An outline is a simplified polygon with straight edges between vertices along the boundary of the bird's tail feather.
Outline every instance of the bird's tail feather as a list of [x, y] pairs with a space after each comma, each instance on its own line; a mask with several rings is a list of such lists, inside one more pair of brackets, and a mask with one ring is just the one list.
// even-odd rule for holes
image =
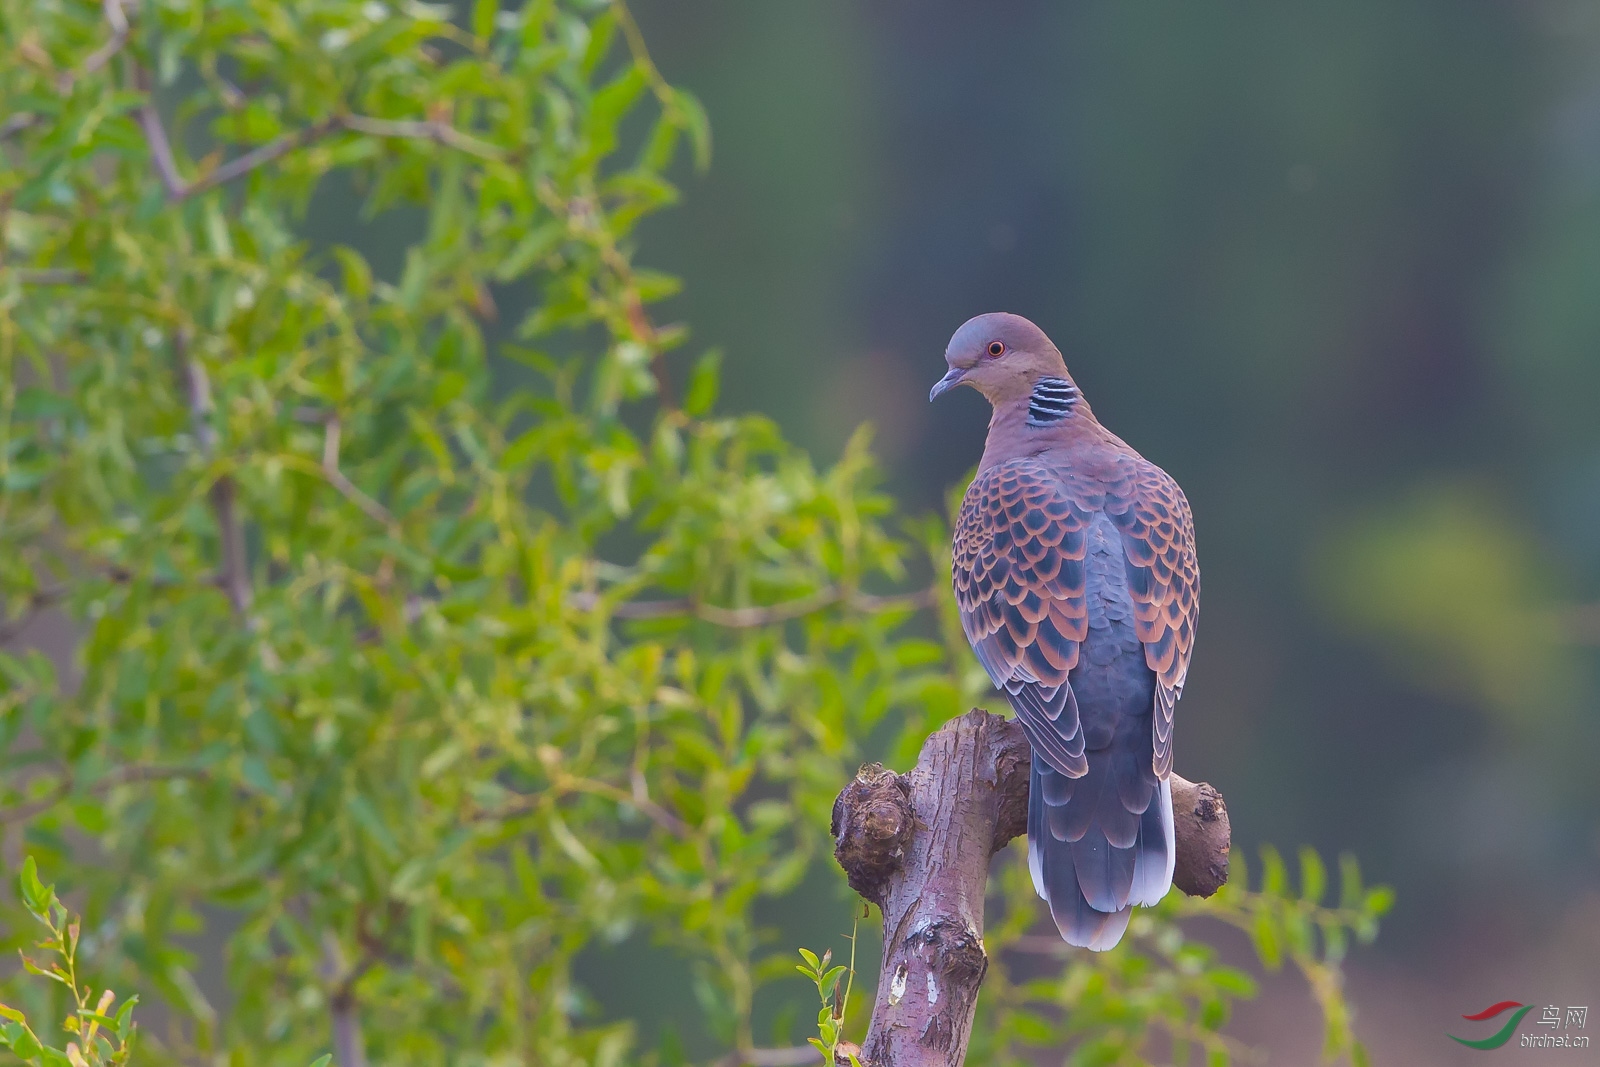
[[1170, 887], [1175, 855], [1170, 785], [1166, 780], [1129, 785], [1125, 777], [1150, 773], [1113, 749], [1089, 753], [1089, 772], [1077, 780], [1060, 774], [1037, 755], [1032, 760], [1028, 825], [1030, 870], [1038, 894], [1048, 902], [1058, 928], [1066, 942], [1095, 950], [1107, 950], [1117, 944], [1126, 928], [1133, 904], [1156, 904]]

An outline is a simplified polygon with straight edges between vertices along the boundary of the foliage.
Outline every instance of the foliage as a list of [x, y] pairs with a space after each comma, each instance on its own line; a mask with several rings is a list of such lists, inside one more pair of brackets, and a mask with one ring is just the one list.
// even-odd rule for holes
[[[83, 635], [70, 675], [39, 654], [0, 656], [0, 816], [82, 901], [88, 921], [74, 965], [167, 1004], [173, 1025], [140, 1038], [141, 1062], [302, 1063], [332, 1047], [340, 1063], [618, 1062], [642, 1056], [630, 1022], [602, 1020], [572, 971], [584, 950], [644, 933], [684, 958], [708, 1031], [722, 1047], [747, 1054], [756, 989], [793, 973], [755, 921], [755, 902], [793, 891], [818, 854], [830, 799], [871, 738], [899, 733], [901, 754], [985, 689], [944, 598], [931, 626], [913, 574], [948, 566], [940, 523], [901, 533], [859, 434], [835, 466], [820, 470], [763, 418], [715, 414], [717, 356], [680, 359], [687, 331], [654, 323], [648, 309], [677, 283], [631, 264], [634, 226], [676, 195], [664, 175], [685, 143], [703, 164], [710, 140], [699, 105], [661, 79], [622, 4], [531, 2], [512, 10], [377, 1], [0, 0], [0, 591], [12, 629], [52, 604], [69, 609]], [[341, 187], [358, 191], [367, 228], [406, 238], [398, 266], [307, 234], [307, 208]], [[201, 988], [198, 937], [225, 938], [226, 987]], [[26, 895], [2, 916], [13, 943], [31, 907]], [[1144, 996], [1136, 975], [1115, 998]], [[514, 324], [499, 309], [532, 302]]]
[[1189, 898], [1173, 891], [1155, 909], [1136, 909], [1122, 944], [1107, 953], [1073, 952], [1050, 936], [1038, 937], [1034, 891], [1023, 864], [1014, 862], [996, 882], [990, 912], [1004, 914], [985, 931], [990, 956], [1026, 960], [1028, 953], [1067, 957], [1066, 968], [1024, 978], [1015, 973], [1038, 970], [1025, 962], [1011, 968], [993, 968], [986, 979], [975, 1030], [973, 1063], [1031, 1063], [1038, 1047], [1068, 1049], [1067, 1063], [1082, 1064], [1202, 1063], [1214, 1065], [1258, 1060], [1257, 1052], [1224, 1034], [1234, 1001], [1255, 996], [1257, 982], [1246, 972], [1219, 962], [1217, 948], [1185, 928], [1201, 917], [1221, 921], [1248, 934], [1263, 967], [1277, 971], [1286, 957], [1304, 975], [1325, 1022], [1324, 1058], [1346, 1057], [1357, 1067], [1369, 1062], [1366, 1052], [1354, 1035], [1350, 1008], [1343, 998], [1340, 966], [1352, 935], [1364, 943], [1376, 936], [1378, 920], [1393, 902], [1388, 889], [1364, 887], [1354, 857], [1342, 858], [1339, 905], [1322, 905], [1327, 890], [1324, 864], [1314, 850], [1302, 849], [1299, 891], [1290, 887], [1281, 856], [1269, 846], [1262, 848], [1263, 877], [1253, 890], [1242, 854], [1233, 854], [1229, 882], [1210, 899]]
[[76, 959], [80, 936], [80, 924], [59, 901], [52, 886], [42, 884], [31, 856], [25, 861], [19, 879], [20, 896], [28, 912], [49, 931], [49, 937], [35, 946], [57, 957], [46, 967], [24, 954], [21, 961], [29, 974], [42, 976], [61, 985], [73, 1002], [61, 1029], [70, 1036], [63, 1049], [46, 1044], [28, 1023], [25, 1012], [0, 1004], [0, 1042], [25, 1064], [47, 1067], [119, 1067], [129, 1061], [136, 1029], [130, 1014], [139, 997], [130, 997], [111, 1015], [117, 996], [109, 988], [96, 997], [90, 987], [78, 985]]
[[[815, 953], [803, 948], [798, 951], [804, 962], [795, 968], [815, 985], [821, 1004], [818, 1015], [818, 1036], [807, 1041], [821, 1053], [824, 1067], [832, 1067], [841, 1061], [841, 1046], [845, 1046], [844, 1032], [855, 974], [856, 952], [860, 920], [859, 916], [849, 936], [850, 954], [848, 964], [831, 966], [832, 949], [824, 951], [820, 958]], [[846, 1059], [856, 1067], [860, 1067], [856, 1051], [846, 1048]]]

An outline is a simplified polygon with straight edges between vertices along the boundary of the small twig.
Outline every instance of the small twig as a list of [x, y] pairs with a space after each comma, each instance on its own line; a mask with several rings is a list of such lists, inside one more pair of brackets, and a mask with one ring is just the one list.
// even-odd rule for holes
[[[203, 778], [208, 776], [208, 771], [198, 768], [132, 765], [114, 770], [85, 789], [88, 795], [100, 795], [118, 786], [137, 782], [167, 780], [177, 778]], [[65, 776], [48, 796], [0, 810], [0, 826], [27, 820], [47, 810], [74, 792], [73, 778]]]
[[572, 776], [562, 773], [552, 782], [553, 789], [559, 792], [578, 792], [602, 797], [633, 806], [674, 836], [686, 837], [690, 828], [677, 816], [652, 800], [639, 798], [631, 793], [606, 783]]
[[[139, 110], [139, 119], [157, 171], [166, 189], [168, 202], [177, 202], [231, 182], [287, 154], [341, 130], [362, 133], [372, 136], [427, 140], [486, 159], [503, 158], [499, 148], [467, 135], [444, 122], [391, 120], [348, 114], [335, 114], [297, 131], [280, 136], [220, 165], [193, 181], [185, 181], [179, 172], [169, 139], [151, 95]], [[148, 78], [140, 71], [138, 86], [149, 94]]]
[[100, 69], [126, 45], [130, 34], [130, 26], [122, 9], [122, 0], [103, 0], [103, 8], [107, 21], [112, 27], [112, 36], [106, 43], [87, 57], [78, 69], [63, 76], [57, 86], [63, 96], [69, 93], [77, 80]]
[[[231, 475], [222, 475], [213, 482], [209, 495], [217, 521], [221, 546], [221, 563], [217, 579], [236, 615], [250, 627], [249, 614], [253, 599], [243, 527], [236, 510], [236, 484]], [[216, 432], [211, 420], [214, 408], [208, 376], [200, 360], [189, 355], [186, 333], [180, 329], [173, 337], [174, 348], [187, 380], [189, 406], [197, 442], [204, 457], [210, 459], [215, 452]]]
[[[620, 602], [610, 610], [614, 618], [634, 620], [690, 615], [712, 624], [734, 629], [759, 627], [795, 619], [836, 604], [871, 613], [905, 608], [922, 609], [932, 605], [939, 590], [932, 588], [908, 594], [884, 596], [848, 592], [836, 587], [830, 587], [802, 598], [773, 605], [728, 608], [703, 603], [687, 597]], [[573, 598], [581, 610], [599, 606], [600, 598], [593, 593], [579, 593]]]
[[168, 184], [169, 200], [181, 200], [230, 182], [296, 149], [309, 144], [339, 129], [342, 123], [335, 115], [296, 132], [281, 136], [215, 168], [199, 178], [176, 188]]
[[504, 154], [496, 147], [461, 132], [445, 122], [392, 120], [356, 115], [344, 115], [341, 121], [342, 126], [352, 131], [380, 137], [406, 138], [427, 140], [490, 160], [499, 160]]
[[613, 0], [611, 5], [619, 26], [622, 30], [635, 64], [643, 72], [653, 91], [664, 104], [671, 102], [672, 90], [650, 56], [645, 40], [630, 10], [624, 0]]
[[[57, 80], [57, 92], [63, 96], [69, 95], [78, 80], [101, 69], [125, 47], [130, 35], [131, 28], [122, 9], [122, 0], [101, 0], [105, 15], [113, 33], [106, 43], [86, 57], [77, 69], [65, 72]], [[18, 112], [0, 124], [0, 143], [40, 122], [42, 117], [33, 112]]]
[[18, 269], [15, 273], [19, 281], [24, 285], [50, 286], [55, 285], [77, 285], [87, 283], [88, 277], [83, 272], [69, 269]]
[[148, 75], [141, 67], [135, 66], [134, 74], [136, 87], [147, 95], [139, 110], [138, 119], [156, 169], [167, 191], [169, 200], [181, 199], [187, 186], [178, 172], [173, 152], [154, 100], [153, 90]]
[[324, 421], [324, 445], [322, 461], [322, 468], [325, 478], [343, 495], [374, 520], [392, 529], [398, 527], [395, 518], [385, 507], [358, 488], [340, 469], [339, 458], [341, 431], [341, 423], [337, 414], [329, 414]]
[[690, 829], [682, 819], [653, 800], [643, 798], [607, 783], [579, 777], [553, 768], [550, 793], [530, 796], [520, 795], [510, 803], [497, 809], [480, 809], [473, 813], [473, 818], [502, 820], [532, 813], [549, 797], [569, 793], [583, 793], [608, 799], [634, 807], [666, 831], [679, 838], [688, 837]]
[[340, 1067], [366, 1067], [364, 1039], [360, 1024], [358, 1004], [354, 995], [354, 984], [372, 964], [366, 955], [355, 967], [345, 970], [337, 941], [331, 932], [323, 931], [323, 975], [330, 984], [329, 1006], [335, 1061]]

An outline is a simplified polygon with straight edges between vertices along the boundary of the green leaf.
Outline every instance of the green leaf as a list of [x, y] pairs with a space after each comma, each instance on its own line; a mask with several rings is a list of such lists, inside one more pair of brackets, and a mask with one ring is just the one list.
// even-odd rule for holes
[[846, 971], [845, 967], [841, 965], [829, 969], [826, 973], [822, 974], [819, 981], [823, 997], [826, 998], [831, 996], [835, 987]]
[[43, 1050], [41, 1043], [26, 1027], [13, 1024], [6, 1026], [6, 1035], [12, 1051], [21, 1059], [25, 1061], [31, 1061], [40, 1056]]
[[1344, 908], [1355, 908], [1359, 907], [1363, 897], [1362, 883], [1358, 861], [1353, 855], [1346, 853], [1340, 856], [1341, 885], [1340, 906]]
[[20, 421], [40, 420], [70, 416], [75, 410], [71, 399], [53, 391], [36, 386], [28, 386], [18, 391], [12, 413], [12, 417]]
[[498, 0], [475, 0], [472, 10], [471, 24], [474, 35], [481, 39], [487, 40], [491, 37], [494, 31], [499, 8]]
[[710, 122], [703, 106], [691, 93], [681, 89], [674, 89], [673, 99], [693, 148], [694, 161], [696, 169], [703, 172], [709, 168], [712, 156], [712, 139]]
[[1258, 956], [1265, 967], [1275, 971], [1282, 964], [1281, 945], [1277, 926], [1272, 917], [1265, 909], [1258, 913], [1252, 926], [1252, 937]]
[[36, 864], [32, 855], [27, 855], [24, 860], [19, 876], [19, 888], [26, 907], [37, 918], [48, 923], [49, 919], [49, 905], [54, 899], [53, 889], [45, 886], [39, 879]]
[[1326, 870], [1317, 852], [1309, 847], [1302, 847], [1300, 851], [1301, 875], [1301, 899], [1314, 903], [1320, 903], [1326, 891]]
[[1263, 845], [1260, 850], [1263, 865], [1262, 886], [1261, 891], [1263, 895], [1273, 898], [1282, 898], [1288, 896], [1288, 882], [1286, 869], [1281, 856], [1272, 845]]
[[693, 417], [702, 417], [709, 414], [717, 399], [719, 384], [719, 375], [722, 353], [717, 349], [710, 349], [697, 360], [691, 373], [684, 400], [684, 412]]
[[1392, 888], [1387, 886], [1379, 886], [1367, 891], [1363, 903], [1363, 910], [1373, 917], [1380, 917], [1388, 912], [1393, 906], [1395, 899], [1395, 894]]
[[133, 995], [126, 999], [116, 1014], [113, 1021], [113, 1028], [119, 1039], [125, 1041], [129, 1038], [132, 1031], [132, 1013], [134, 1006], [140, 1001], [138, 995]]
[[538, 261], [556, 249], [566, 235], [567, 227], [563, 221], [553, 220], [532, 228], [494, 268], [494, 278], [502, 283], [511, 281], [521, 276]]

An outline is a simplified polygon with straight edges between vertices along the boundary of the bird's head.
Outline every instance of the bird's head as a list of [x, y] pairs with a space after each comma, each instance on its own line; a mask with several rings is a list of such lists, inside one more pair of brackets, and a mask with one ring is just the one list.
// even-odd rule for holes
[[930, 401], [961, 384], [974, 387], [996, 408], [1033, 397], [1041, 382], [1058, 383], [1075, 398], [1077, 393], [1058, 349], [1036, 325], [1024, 317], [1006, 313], [988, 313], [969, 319], [953, 334], [944, 356], [950, 370], [930, 391]]

